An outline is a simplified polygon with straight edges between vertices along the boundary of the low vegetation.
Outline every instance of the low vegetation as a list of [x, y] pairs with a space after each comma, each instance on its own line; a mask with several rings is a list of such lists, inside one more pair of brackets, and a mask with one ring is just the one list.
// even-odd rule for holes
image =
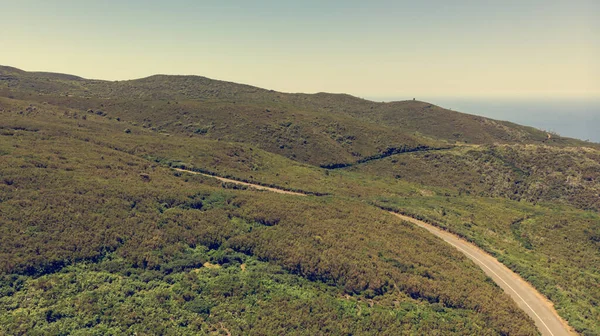
[[560, 205], [534, 205], [497, 198], [487, 198], [467, 196], [454, 197], [432, 196], [427, 198], [393, 197], [384, 197], [376, 199], [373, 203], [383, 208], [413, 216], [457, 234], [476, 244], [484, 249], [532, 284], [552, 301], [560, 315], [564, 316], [576, 330], [585, 335], [595, 335], [600, 333], [600, 329], [596, 321], [600, 320], [600, 310], [598, 306], [600, 290], [600, 217], [597, 212], [583, 211]]
[[489, 146], [463, 147], [450, 150], [398, 155], [351, 168], [356, 172], [405, 180], [431, 186], [443, 187], [463, 194], [495, 197], [499, 196], [514, 200], [519, 200], [536, 203], [549, 201], [572, 205], [580, 209], [600, 211], [600, 151], [592, 148], [572, 147], [564, 147], [560, 148], [542, 145], [491, 145]]
[[[323, 327], [356, 333], [365, 328], [387, 332], [440, 329], [436, 314], [447, 312], [447, 327], [468, 334], [467, 330], [480, 330], [484, 333], [505, 333], [518, 331], [523, 334], [536, 334], [532, 321], [474, 265], [442, 242], [365, 203], [333, 197], [302, 197], [254, 191], [243, 191], [221, 188], [221, 183], [207, 177], [178, 173], [120, 147], [115, 149], [92, 136], [95, 132], [108, 131], [113, 122], [95, 125], [94, 118], [87, 118], [88, 126], [76, 127], [81, 119], [54, 115], [40, 106], [27, 115], [3, 110], [2, 160], [0, 272], [4, 275], [2, 305], [10, 314], [2, 317], [8, 333], [19, 333], [17, 326], [32, 327], [40, 333], [69, 329], [75, 331], [84, 327], [118, 331], [143, 330], [145, 319], [110, 321], [95, 317], [98, 311], [115, 309], [115, 301], [93, 300], [85, 305], [86, 314], [74, 317], [75, 303], [88, 297], [98, 288], [73, 286], [71, 279], [90, 279], [113, 279], [114, 286], [100, 287], [100, 291], [127, 285], [138, 286], [141, 276], [160, 273], [157, 283], [140, 287], [141, 295], [158, 295], [154, 286], [165, 289], [160, 294], [178, 301], [183, 297], [169, 294], [173, 284], [182, 285], [174, 275], [168, 282], [161, 277], [172, 272], [185, 272], [202, 267], [206, 261], [224, 265], [235, 259], [239, 263], [256, 260], [281, 268], [285, 281], [307, 281], [324, 293], [325, 307], [370, 302], [374, 311], [366, 321], [358, 316], [327, 327], [333, 317], [325, 313]], [[199, 322], [203, 316], [178, 315], [175, 321], [193, 326], [190, 331], [222, 325], [226, 328], [248, 328], [215, 315], [208, 323]], [[389, 318], [408, 305], [417, 305], [429, 313], [409, 321]], [[41, 281], [53, 294], [57, 288], [66, 300], [40, 301], [42, 293], [36, 287]], [[161, 329], [171, 325], [169, 305], [175, 303], [164, 298], [165, 306], [156, 312], [166, 322], [155, 322]], [[288, 309], [279, 309], [281, 324], [289, 314], [302, 319], [296, 308], [306, 304], [294, 299]], [[242, 287], [237, 298], [230, 304], [224, 295], [221, 308], [238, 305], [252, 287]], [[269, 333], [287, 330], [275, 324], [266, 324]], [[109, 265], [124, 274], [107, 273], [100, 265]], [[144, 316], [142, 307], [130, 302], [136, 316]], [[37, 296], [36, 302], [21, 302], [28, 295]], [[207, 293], [198, 300], [219, 301]], [[203, 257], [204, 252], [212, 256], [226, 254], [219, 259]], [[282, 291], [294, 290], [284, 282]], [[130, 136], [142, 131], [133, 127]], [[84, 273], [73, 278], [83, 266]]]
[[[473, 241], [528, 280], [555, 303], [560, 314], [582, 335], [599, 335], [600, 219], [598, 215], [598, 146], [572, 139], [552, 137], [533, 129], [444, 110], [422, 102], [379, 104], [344, 95], [285, 94], [202, 78], [156, 76], [141, 80], [113, 83], [47, 73], [28, 73], [2, 66], [0, 78], [0, 312], [0, 333], [13, 334], [278, 334], [394, 334], [537, 335], [534, 323], [471, 262], [440, 240], [380, 209], [389, 209], [421, 218]], [[262, 192], [171, 169], [177, 167], [312, 195], [303, 197]]]

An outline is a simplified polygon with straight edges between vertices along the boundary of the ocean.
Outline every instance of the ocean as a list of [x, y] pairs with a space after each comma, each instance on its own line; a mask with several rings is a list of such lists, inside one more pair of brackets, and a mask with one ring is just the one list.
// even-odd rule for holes
[[[577, 99], [573, 98], [565, 99], [491, 99], [475, 98], [421, 98], [417, 97], [417, 100], [426, 101], [445, 108], [460, 112], [483, 116], [498, 120], [503, 120], [534, 127], [542, 130], [555, 132], [563, 136], [600, 143], [600, 98]], [[399, 99], [384, 99], [384, 101], [401, 100], [406, 100], [406, 98]], [[381, 102], [381, 98], [375, 100]]]

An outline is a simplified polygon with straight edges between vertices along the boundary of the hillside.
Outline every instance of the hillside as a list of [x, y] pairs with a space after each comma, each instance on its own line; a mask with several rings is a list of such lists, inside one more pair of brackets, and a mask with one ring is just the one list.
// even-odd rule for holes
[[212, 80], [204, 77], [159, 75], [137, 80], [113, 82], [90, 80], [59, 74], [31, 73], [4, 67], [0, 69], [0, 88], [2, 95], [104, 114], [163, 132], [192, 134], [213, 139], [250, 143], [268, 151], [300, 161], [316, 165], [347, 164], [388, 153], [429, 148], [444, 148], [463, 142], [481, 144], [504, 143], [525, 143], [559, 145], [594, 145], [576, 140], [559, 137], [548, 138], [546, 133], [535, 129], [443, 109], [424, 102], [412, 101], [388, 103], [377, 103], [345, 95], [323, 93], [311, 95], [282, 93], [234, 83]]
[[600, 151], [591, 148], [520, 145], [492, 145], [488, 146], [471, 146], [426, 153], [407, 153], [352, 167], [353, 171], [409, 181], [431, 186], [449, 188], [456, 192], [480, 196], [503, 197], [535, 203], [546, 202], [555, 202], [572, 205], [578, 208], [596, 211], [600, 211]]
[[[207, 178], [184, 177], [132, 153], [104, 144], [103, 136], [133, 134], [128, 142], [145, 146], [144, 138], [136, 139], [135, 134], [147, 132], [139, 127], [126, 134], [118, 122], [95, 116], [83, 119], [43, 106], [30, 108], [29, 113], [13, 110], [2, 99], [2, 203], [1, 236], [2, 305], [8, 313], [0, 315], [3, 332], [21, 334], [34, 326], [40, 334], [91, 327], [97, 330], [157, 332], [173, 324], [156, 321], [175, 315], [178, 332], [206, 332], [225, 324], [228, 330], [263, 330], [267, 333], [288, 332], [315, 319], [309, 310], [320, 316], [319, 330], [336, 332], [380, 329], [384, 333], [425, 333], [429, 330], [460, 330], [462, 335], [479, 331], [497, 333], [518, 330], [524, 334], [534, 334], [531, 321], [497, 288], [485, 280], [485, 276], [456, 251], [409, 225], [399, 225], [393, 218], [361, 202], [332, 198], [320, 199], [221, 189], [219, 184]], [[279, 307], [282, 301], [291, 303], [277, 313], [263, 306]], [[233, 311], [244, 316], [244, 324], [227, 316]], [[93, 298], [110, 292], [117, 296], [99, 302]], [[94, 317], [102, 310], [111, 311], [112, 319]], [[90, 284], [85, 288], [73, 288], [72, 279]], [[31, 294], [43, 301], [26, 302]], [[436, 324], [437, 319], [449, 320], [443, 327]], [[240, 308], [249, 305], [256, 305], [250, 312]], [[346, 228], [352, 228], [352, 235], [341, 234]], [[347, 317], [337, 322], [337, 311]], [[155, 307], [149, 316], [143, 311]]]
[[[388, 209], [414, 216], [467, 238], [498, 258], [552, 300], [560, 314], [582, 335], [599, 335], [600, 235], [599, 203], [600, 149], [596, 144], [546, 134], [532, 128], [450, 111], [419, 101], [376, 103], [341, 94], [287, 94], [194, 76], [156, 76], [130, 81], [107, 82], [60, 74], [27, 72], [0, 66], [0, 307], [0, 333], [17, 334], [85, 333], [194, 334], [427, 334], [536, 335], [534, 323], [483, 272], [456, 250], [430, 234], [381, 210]], [[308, 197], [271, 194], [174, 171], [173, 166], [313, 195]]]

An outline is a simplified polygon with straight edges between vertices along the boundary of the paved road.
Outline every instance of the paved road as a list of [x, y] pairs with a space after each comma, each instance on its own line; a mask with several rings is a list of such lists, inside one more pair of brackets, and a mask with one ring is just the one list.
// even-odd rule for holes
[[554, 336], [573, 335], [568, 326], [560, 317], [554, 309], [551, 303], [519, 276], [493, 257], [479, 248], [455, 235], [408, 216], [392, 213], [396, 216], [404, 220], [412, 223], [427, 230], [433, 234], [441, 238], [449, 244], [453, 246], [472, 260], [509, 295], [513, 298], [516, 303], [534, 320], [537, 327], [542, 335]]
[[[411, 217], [391, 212], [395, 216], [425, 229], [442, 239], [460, 251], [473, 261], [497, 284], [532, 318], [541, 334], [545, 336], [560, 336], [575, 335], [554, 309], [552, 304], [534, 288], [520, 277], [490, 255], [474, 245], [453, 234]], [[270, 191], [278, 193], [306, 196], [306, 194], [282, 190], [210, 175], [182, 169], [174, 169], [178, 171], [212, 177], [221, 181], [243, 185], [257, 189]]]

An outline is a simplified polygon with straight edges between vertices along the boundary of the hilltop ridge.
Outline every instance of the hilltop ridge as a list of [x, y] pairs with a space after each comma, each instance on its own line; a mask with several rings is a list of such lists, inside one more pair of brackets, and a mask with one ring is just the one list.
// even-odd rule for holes
[[[375, 156], [392, 148], [445, 147], [459, 143], [477, 144], [520, 143], [544, 144], [554, 146], [599, 146], [583, 141], [556, 136], [549, 138], [547, 133], [533, 128], [449, 110], [424, 102], [411, 100], [386, 103], [379, 103], [343, 94], [318, 93], [314, 94], [284, 93], [243, 84], [215, 80], [199, 76], [182, 76], [156, 75], [135, 80], [115, 81], [88, 80], [69, 75], [28, 72], [8, 67], [1, 67], [0, 89], [3, 95], [30, 99], [71, 107], [105, 111], [113, 116], [139, 123], [167, 132], [186, 132], [200, 134], [210, 138], [254, 143], [264, 149], [304, 162], [321, 165], [356, 162], [366, 157]], [[316, 157], [308, 152], [315, 152], [318, 145], [323, 155]], [[274, 135], [274, 140], [265, 138], [266, 134]]]

